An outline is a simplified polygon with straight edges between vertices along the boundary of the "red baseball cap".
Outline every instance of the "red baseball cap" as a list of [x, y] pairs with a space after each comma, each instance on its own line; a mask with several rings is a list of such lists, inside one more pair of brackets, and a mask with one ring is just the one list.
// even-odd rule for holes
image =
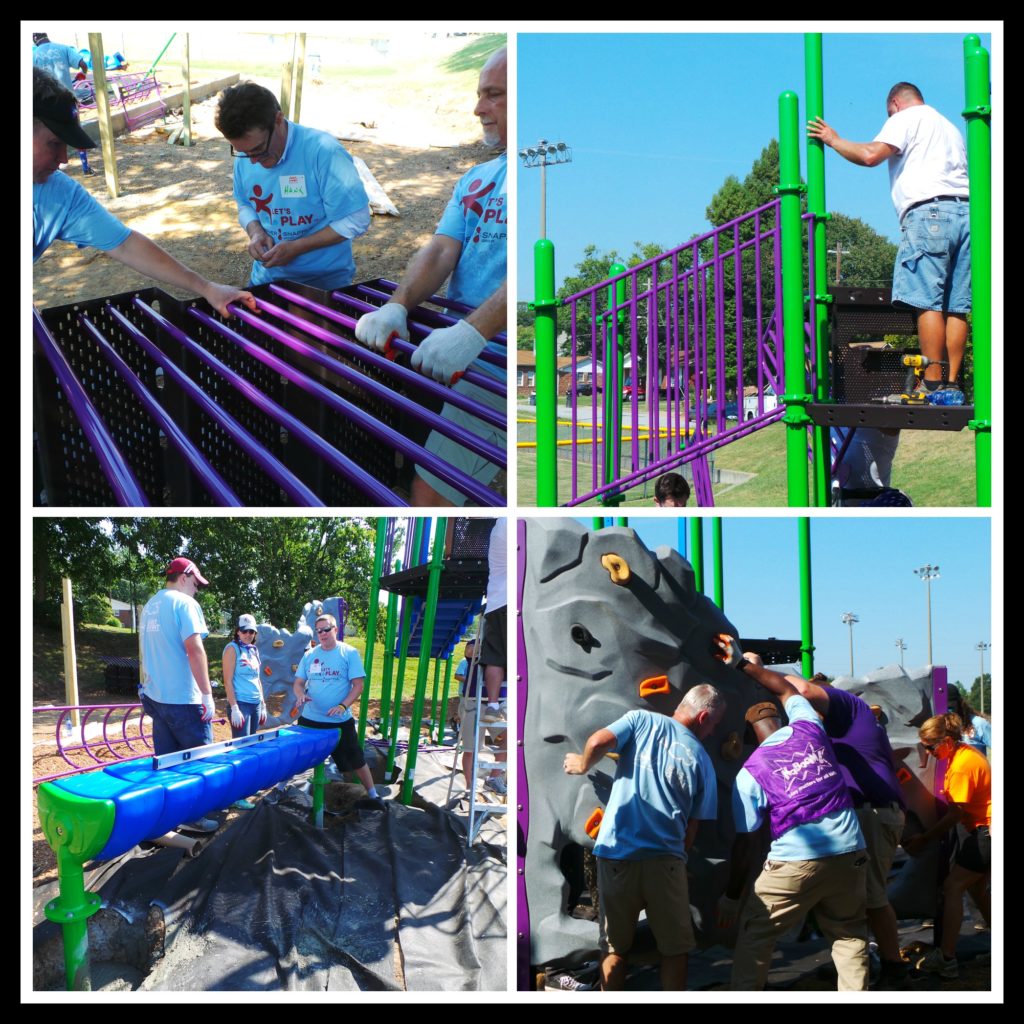
[[165, 575], [170, 575], [176, 573], [180, 573], [193, 576], [201, 586], [208, 586], [209, 582], [200, 573], [194, 562], [184, 557], [178, 557], [170, 562], [165, 571]]

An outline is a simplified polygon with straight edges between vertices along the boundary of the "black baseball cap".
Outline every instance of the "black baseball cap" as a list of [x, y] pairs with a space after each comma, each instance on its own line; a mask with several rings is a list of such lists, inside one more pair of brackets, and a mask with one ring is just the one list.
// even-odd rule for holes
[[70, 104], [65, 100], [52, 99], [43, 101], [33, 101], [33, 116], [41, 122], [62, 141], [76, 149], [96, 148], [97, 144], [81, 126], [78, 118], [77, 109], [73, 99]]

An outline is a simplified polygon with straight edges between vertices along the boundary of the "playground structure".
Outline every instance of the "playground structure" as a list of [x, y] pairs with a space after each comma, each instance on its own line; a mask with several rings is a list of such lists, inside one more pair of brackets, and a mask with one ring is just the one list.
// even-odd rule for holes
[[[323, 828], [325, 760], [338, 741], [336, 731], [290, 728], [295, 700], [292, 685], [299, 658], [313, 640], [315, 617], [326, 612], [334, 615], [343, 631], [347, 608], [341, 597], [306, 603], [294, 634], [261, 623], [258, 631], [265, 695], [285, 694], [282, 713], [254, 735], [155, 758], [138, 704], [42, 708], [57, 715], [57, 750], [73, 768], [39, 779], [39, 822], [57, 857], [60, 895], [46, 907], [47, 918], [64, 926], [67, 988], [89, 988], [87, 919], [100, 908], [98, 899], [83, 887], [84, 862], [115, 858], [139, 842], [159, 838], [181, 824], [227, 806], [234, 801], [314, 767], [312, 821]], [[433, 524], [428, 518], [409, 518], [402, 533], [395, 518], [377, 519], [364, 666], [367, 680], [373, 676], [380, 592], [388, 592], [380, 723], [375, 738], [366, 740], [369, 764], [379, 765], [386, 781], [397, 781], [404, 770], [398, 802], [412, 804], [417, 760], [420, 751], [448, 752], [455, 739], [445, 731], [453, 651], [479, 612], [487, 581], [487, 543], [493, 519], [439, 519]], [[411, 722], [401, 716], [406, 660], [411, 656], [419, 659]], [[358, 728], [361, 743], [367, 733], [370, 690], [366, 685], [358, 711]], [[77, 728], [83, 742], [65, 741], [63, 727], [75, 710], [84, 711]], [[90, 715], [104, 711], [101, 738], [87, 739]], [[94, 762], [83, 769], [71, 756], [82, 752]], [[428, 693], [430, 660], [434, 661], [432, 690]], [[426, 719], [428, 746], [421, 743], [422, 726]], [[404, 537], [404, 558], [394, 557]], [[395, 572], [385, 575], [382, 569], [391, 562]], [[438, 687], [444, 664], [444, 691]], [[399, 732], [408, 723], [407, 740]], [[404, 754], [404, 767], [395, 763]]]
[[[808, 185], [801, 185], [797, 94], [788, 90], [779, 97], [780, 180], [775, 200], [635, 267], [611, 266], [608, 279], [559, 301], [555, 295], [554, 244], [544, 237], [534, 244], [538, 507], [596, 502], [614, 507], [632, 487], [689, 463], [699, 506], [715, 504], [707, 458], [719, 448], [782, 419], [786, 426], [788, 505], [823, 506], [832, 504], [831, 482], [854, 431], [862, 427], [975, 431], [977, 505], [991, 505], [991, 169], [989, 60], [976, 35], [964, 39], [968, 149], [971, 183], [974, 405], [948, 406], [881, 404], [878, 399], [903, 390], [902, 352], [867, 354], [850, 340], [862, 335], [865, 321], [858, 306], [875, 305], [872, 334], [909, 333], [906, 313], [893, 309], [884, 288], [867, 297], [827, 287], [824, 157], [821, 141], [807, 139]], [[568, 498], [560, 491], [555, 338], [558, 306], [567, 308], [571, 365]], [[805, 36], [806, 120], [824, 115], [821, 35]], [[646, 391], [647, 421], [643, 423], [636, 399], [629, 408], [629, 449], [622, 451], [627, 355], [633, 384]], [[757, 408], [730, 425], [725, 408], [730, 395], [738, 403], [746, 385], [756, 386]], [[577, 365], [582, 358], [591, 360], [590, 402], [577, 403]], [[642, 427], [650, 428], [653, 456], [642, 459], [639, 443]], [[830, 433], [834, 427], [844, 432], [834, 459]], [[807, 212], [801, 213], [801, 194], [807, 194]], [[670, 435], [662, 444], [661, 418]], [[765, 398], [778, 395], [778, 408]]]
[[[615, 771], [611, 762], [602, 761], [586, 776], [567, 776], [561, 768], [565, 753], [582, 750], [589, 735], [633, 708], [671, 714], [690, 686], [709, 681], [721, 690], [729, 706], [716, 735], [704, 743], [717, 775], [719, 816], [716, 823], [703, 823], [687, 862], [694, 924], [699, 946], [733, 945], [734, 933], [716, 928], [715, 905], [725, 888], [734, 829], [730, 798], [734, 777], [745, 761], [744, 712], [767, 695], [744, 675], [723, 668], [711, 655], [711, 637], [720, 630], [739, 635], [723, 613], [720, 522], [715, 524], [713, 601], [704, 594], [703, 536], [692, 537], [691, 563], [670, 547], [649, 551], [624, 521], [608, 529], [597, 519], [590, 531], [572, 520], [533, 519], [518, 522], [518, 596], [521, 610], [518, 637], [520, 759], [518, 765], [518, 988], [532, 988], [532, 967], [573, 968], [597, 955], [597, 924], [570, 915], [584, 887], [583, 851], [592, 849]], [[862, 678], [838, 678], [834, 683], [880, 705], [888, 717], [891, 743], [919, 756], [906, 756], [899, 774], [908, 808], [908, 833], [929, 827], [942, 813], [935, 798], [942, 780], [917, 743], [917, 725], [947, 707], [945, 668], [930, 666], [908, 673], [893, 665]], [[800, 661], [803, 676], [813, 675], [809, 520], [798, 520], [801, 590], [801, 641], [741, 639], [742, 647], [761, 653], [767, 664]], [[934, 916], [941, 854], [908, 860], [890, 886], [890, 899], [898, 916]]]
[[[445, 401], [498, 429], [505, 429], [505, 411], [474, 400], [402, 365], [415, 345], [396, 340], [383, 356], [353, 341], [357, 317], [387, 301], [397, 285], [379, 279], [330, 293], [300, 285], [270, 284], [254, 289], [260, 314], [232, 305], [233, 318], [226, 323], [204, 301], [178, 302], [156, 288], [33, 312], [35, 341], [35, 504], [103, 506], [196, 505], [231, 506], [405, 506], [409, 502], [394, 489], [406, 487], [413, 464], [424, 466], [480, 506], [503, 506], [504, 497], [423, 448], [428, 432], [436, 430], [504, 470], [507, 453], [439, 414]], [[420, 307], [410, 316], [410, 333], [418, 342], [435, 327], [455, 322], [443, 313]], [[505, 382], [475, 369], [463, 375], [501, 403]], [[504, 356], [487, 351], [479, 358], [502, 367]]]

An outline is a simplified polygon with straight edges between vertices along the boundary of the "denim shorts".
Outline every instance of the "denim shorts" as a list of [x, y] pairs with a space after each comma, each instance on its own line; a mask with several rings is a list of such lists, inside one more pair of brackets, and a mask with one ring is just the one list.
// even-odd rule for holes
[[892, 300], [894, 305], [905, 305], [920, 310], [934, 310], [952, 313], [968, 313], [971, 308], [971, 288], [969, 204], [955, 200], [942, 200], [926, 203], [909, 211], [904, 217], [901, 226], [901, 239], [896, 258], [893, 279]]
[[208, 744], [213, 742], [212, 723], [202, 721], [203, 706], [199, 704], [166, 704], [154, 701], [147, 696], [139, 694], [144, 711], [152, 720], [153, 751], [157, 756]]

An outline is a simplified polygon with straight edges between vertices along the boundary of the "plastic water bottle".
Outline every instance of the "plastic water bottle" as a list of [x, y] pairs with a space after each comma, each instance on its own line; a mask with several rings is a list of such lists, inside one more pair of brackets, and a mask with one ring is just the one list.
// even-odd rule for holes
[[962, 391], [955, 389], [941, 389], [929, 395], [928, 400], [930, 404], [942, 406], [960, 406], [964, 404], [965, 399]]
[[63, 741], [66, 742], [70, 741], [73, 735], [73, 724], [70, 715], [64, 718], [62, 725], [62, 733]]

